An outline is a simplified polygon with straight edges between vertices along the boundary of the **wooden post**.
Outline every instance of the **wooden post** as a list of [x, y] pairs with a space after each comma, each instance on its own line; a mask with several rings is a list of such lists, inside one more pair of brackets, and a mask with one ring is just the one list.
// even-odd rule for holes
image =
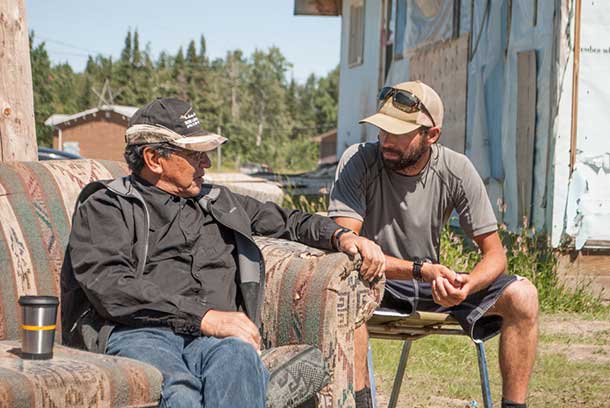
[[578, 95], [580, 48], [581, 1], [582, 0], [575, 0], [575, 13], [574, 20], [575, 24], [574, 29], [574, 53], [572, 83], [572, 115], [570, 149], [570, 175], [573, 172], [576, 161], [577, 139], [578, 109]]
[[37, 149], [35, 128], [31, 66], [30, 62], [29, 41], [26, 20], [24, 0], [0, 0], [0, 162], [13, 161], [32, 161], [37, 159]]

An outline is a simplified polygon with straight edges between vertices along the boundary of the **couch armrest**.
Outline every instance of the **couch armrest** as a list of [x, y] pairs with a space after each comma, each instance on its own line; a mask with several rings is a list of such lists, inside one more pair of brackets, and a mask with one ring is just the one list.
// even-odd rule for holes
[[266, 289], [262, 315], [264, 344], [268, 347], [304, 343], [317, 346], [322, 352], [331, 374], [331, 383], [321, 391], [319, 406], [347, 407], [354, 406], [353, 395], [354, 362], [353, 333], [355, 328], [370, 318], [383, 296], [384, 279], [379, 279], [370, 284], [359, 279], [359, 260], [350, 260], [345, 254], [327, 252], [296, 243], [277, 239], [257, 237], [256, 241], [263, 253], [266, 265]]

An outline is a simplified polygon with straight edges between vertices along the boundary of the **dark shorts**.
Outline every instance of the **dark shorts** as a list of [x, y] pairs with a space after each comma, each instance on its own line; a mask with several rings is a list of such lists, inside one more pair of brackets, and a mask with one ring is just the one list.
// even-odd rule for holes
[[449, 308], [438, 305], [433, 300], [430, 283], [424, 283], [411, 280], [390, 280], [386, 281], [385, 293], [381, 305], [381, 309], [397, 311], [403, 313], [411, 313], [415, 310], [422, 311], [449, 313], [458, 321], [466, 333], [473, 339], [487, 340], [500, 332], [502, 317], [495, 315], [484, 316], [486, 312], [495, 304], [506, 287], [512, 283], [523, 278], [517, 275], [501, 274], [489, 287], [467, 297], [465, 301], [458, 305]]

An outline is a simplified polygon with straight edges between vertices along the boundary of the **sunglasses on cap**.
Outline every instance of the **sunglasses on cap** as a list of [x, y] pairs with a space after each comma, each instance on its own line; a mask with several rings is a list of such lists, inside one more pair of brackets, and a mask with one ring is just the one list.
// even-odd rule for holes
[[434, 127], [436, 126], [434, 119], [425, 106], [417, 96], [410, 92], [405, 90], [401, 90], [391, 87], [385, 87], [381, 89], [378, 97], [378, 101], [385, 102], [388, 98], [392, 97], [392, 106], [406, 113], [422, 112], [429, 117]]

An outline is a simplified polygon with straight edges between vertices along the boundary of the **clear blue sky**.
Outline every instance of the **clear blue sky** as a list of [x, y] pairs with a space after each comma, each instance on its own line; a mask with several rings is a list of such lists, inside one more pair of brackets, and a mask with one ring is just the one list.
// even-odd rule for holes
[[67, 62], [78, 72], [84, 68], [88, 54], [101, 54], [118, 59], [128, 28], [138, 29], [142, 50], [149, 42], [154, 58], [163, 50], [174, 53], [181, 45], [185, 51], [190, 40], [194, 39], [198, 46], [200, 34], [204, 34], [207, 42], [207, 52], [210, 58], [224, 57], [227, 50], [242, 49], [248, 57], [254, 49], [266, 49], [271, 46], [278, 46], [286, 57], [293, 65], [293, 76], [301, 83], [309, 74], [324, 75], [339, 63], [341, 17], [293, 16], [294, 0], [226, 0], [222, 1], [204, 0], [197, 1], [121, 0], [92, 1], [68, 0], [26, 0], [27, 21], [29, 29], [35, 31], [35, 45], [44, 40], [52, 63]]

